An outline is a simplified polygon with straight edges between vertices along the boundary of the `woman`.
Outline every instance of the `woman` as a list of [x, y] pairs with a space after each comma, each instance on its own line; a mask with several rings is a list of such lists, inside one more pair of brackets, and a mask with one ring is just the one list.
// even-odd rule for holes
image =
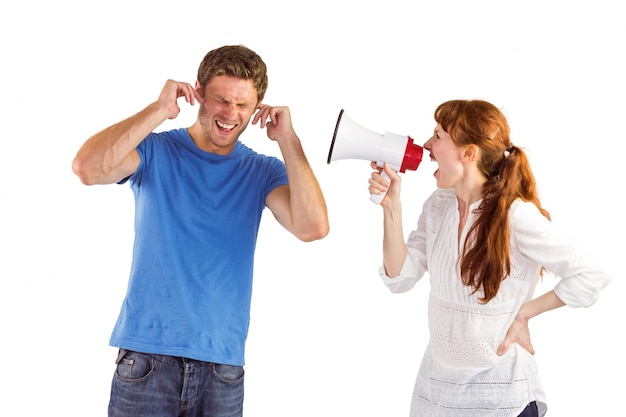
[[[381, 203], [384, 219], [383, 265], [380, 269], [381, 278], [392, 292], [408, 292], [427, 271], [430, 277], [429, 318], [430, 340], [417, 376], [411, 406], [411, 417], [544, 416], [547, 410], [545, 395], [538, 376], [528, 324], [530, 319], [544, 312], [567, 305], [571, 307], [585, 307], [593, 304], [610, 279], [606, 272], [590, 263], [551, 223], [549, 214], [541, 205], [528, 159], [523, 150], [511, 143], [508, 123], [498, 107], [481, 100], [453, 100], [441, 104], [435, 111], [436, 129], [424, 147], [439, 166], [434, 175], [438, 187], [424, 204], [416, 229], [404, 240], [400, 194], [400, 177], [388, 167], [383, 167], [390, 180], [386, 181], [374, 162], [369, 191], [373, 194], [387, 193]], [[561, 278], [552, 291], [533, 299], [538, 278], [547, 270]]]

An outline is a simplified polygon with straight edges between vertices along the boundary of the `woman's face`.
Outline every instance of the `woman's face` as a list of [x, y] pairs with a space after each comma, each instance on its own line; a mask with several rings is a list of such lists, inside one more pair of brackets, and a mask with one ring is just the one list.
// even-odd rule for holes
[[437, 162], [438, 168], [434, 174], [437, 181], [437, 187], [442, 188], [453, 188], [461, 182], [464, 172], [464, 166], [462, 162], [462, 158], [464, 150], [456, 145], [449, 134], [442, 129], [441, 125], [437, 124], [432, 137], [425, 142], [424, 148], [430, 152], [431, 161]]

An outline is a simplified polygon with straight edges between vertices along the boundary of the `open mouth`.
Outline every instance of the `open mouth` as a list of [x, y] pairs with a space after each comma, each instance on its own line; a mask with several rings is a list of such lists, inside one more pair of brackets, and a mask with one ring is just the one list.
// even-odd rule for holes
[[[430, 155], [430, 159], [431, 161], [436, 163], [437, 162], [435, 157], [433, 155], [431, 151]], [[439, 171], [439, 170], [438, 166], [434, 172], [433, 171], [433, 176], [435, 176], [436, 177]]]
[[216, 125], [219, 131], [226, 133], [230, 133], [237, 125], [235, 124], [228, 124], [220, 121], [216, 121]]

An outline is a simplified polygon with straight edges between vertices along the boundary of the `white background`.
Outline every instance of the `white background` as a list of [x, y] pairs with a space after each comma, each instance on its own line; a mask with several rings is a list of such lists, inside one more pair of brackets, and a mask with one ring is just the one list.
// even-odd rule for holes
[[[616, 276], [596, 305], [588, 309], [563, 308], [532, 320], [531, 329], [541, 376], [548, 395], [550, 416], [609, 416], [622, 411], [624, 390], [622, 276], [617, 267], [624, 255], [623, 168], [626, 26], [625, 1], [346, 1], [73, 1], [21, 1], [0, 5], [0, 74], [2, 82], [0, 129], [0, 416], [106, 416], [115, 351], [107, 342], [126, 288], [132, 242], [133, 201], [128, 186], [83, 186], [70, 170], [71, 161], [79, 146], [93, 133], [138, 111], [157, 98], [167, 77], [194, 83], [199, 62], [208, 50], [226, 44], [243, 44], [257, 51], [268, 64], [270, 81], [266, 103], [291, 107], [294, 124], [327, 198], [332, 230], [325, 240], [304, 244], [287, 234], [266, 212], [259, 237], [251, 327], [247, 347], [245, 415], [250, 416], [407, 416], [414, 378], [427, 341], [426, 314], [427, 279], [409, 293], [393, 296], [379, 281], [377, 271], [381, 257], [382, 216], [380, 208], [370, 202], [366, 184], [371, 170], [367, 161], [346, 160], [325, 163], [339, 110], [369, 130], [409, 135], [422, 144], [434, 129], [433, 110], [440, 102], [455, 98], [484, 98], [503, 108], [510, 119], [514, 144], [528, 149], [544, 203], [554, 220], [594, 254]], [[405, 234], [415, 226], [422, 201], [433, 190], [435, 164], [425, 160], [417, 171], [403, 174]], [[257, 126], [250, 126], [241, 140], [260, 152], [279, 156], [278, 148]], [[159, 130], [192, 125], [198, 109], [184, 105], [179, 117], [162, 125]], [[548, 277], [537, 292], [549, 290], [556, 281]]]

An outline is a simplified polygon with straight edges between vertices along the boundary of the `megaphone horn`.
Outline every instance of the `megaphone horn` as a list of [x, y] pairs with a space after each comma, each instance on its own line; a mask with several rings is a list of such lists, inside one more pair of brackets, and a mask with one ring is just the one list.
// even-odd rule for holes
[[[415, 144], [412, 138], [387, 132], [383, 135], [364, 128], [350, 119], [342, 109], [339, 114], [328, 155], [327, 161], [328, 165], [333, 161], [344, 159], [358, 159], [376, 162], [379, 167], [383, 167], [385, 163], [396, 171], [403, 173], [407, 170], [416, 170], [421, 162], [424, 148]], [[372, 195], [371, 200], [378, 205], [386, 193]], [[383, 171], [383, 175], [389, 180], [388, 176]]]

